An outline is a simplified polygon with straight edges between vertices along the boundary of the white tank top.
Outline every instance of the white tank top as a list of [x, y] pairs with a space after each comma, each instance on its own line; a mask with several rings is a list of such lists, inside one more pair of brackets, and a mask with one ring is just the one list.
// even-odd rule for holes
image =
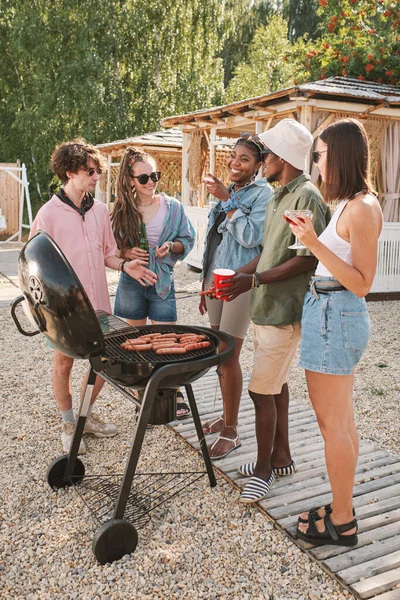
[[[349, 265], [353, 266], [352, 259], [351, 244], [339, 236], [337, 232], [337, 222], [348, 201], [349, 200], [342, 200], [339, 204], [333, 215], [331, 220], [326, 228], [319, 237], [318, 239], [337, 256]], [[315, 273], [316, 276], [332, 277], [332, 275], [324, 265], [319, 261]]]

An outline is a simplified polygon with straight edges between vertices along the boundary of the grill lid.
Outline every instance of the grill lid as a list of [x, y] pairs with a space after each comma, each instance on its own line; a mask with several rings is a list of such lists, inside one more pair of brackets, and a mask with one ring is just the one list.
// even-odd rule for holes
[[26, 298], [33, 317], [40, 331], [44, 334], [51, 344], [61, 352], [73, 358], [88, 358], [102, 353], [103, 347], [103, 336], [99, 323], [89, 299], [73, 269], [62, 251], [50, 236], [45, 231], [41, 231], [24, 246], [20, 254], [18, 266], [20, 286]]

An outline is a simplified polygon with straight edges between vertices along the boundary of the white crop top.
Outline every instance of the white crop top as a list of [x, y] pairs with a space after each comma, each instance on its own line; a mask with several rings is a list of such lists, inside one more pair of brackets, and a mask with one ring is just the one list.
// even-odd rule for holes
[[[322, 243], [341, 259], [349, 265], [353, 266], [352, 259], [351, 244], [339, 236], [337, 232], [337, 222], [348, 201], [349, 200], [342, 200], [339, 204], [330, 221], [327, 227], [318, 238]], [[316, 276], [332, 277], [332, 275], [324, 265], [319, 261], [315, 273]]]

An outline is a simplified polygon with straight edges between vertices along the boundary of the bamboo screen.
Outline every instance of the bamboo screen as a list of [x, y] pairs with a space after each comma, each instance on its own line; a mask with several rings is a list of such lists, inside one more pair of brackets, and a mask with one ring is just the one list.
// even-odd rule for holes
[[[383, 137], [391, 121], [381, 117], [370, 115], [364, 119], [359, 119], [364, 126], [368, 137], [370, 150], [370, 170], [372, 183], [377, 190], [379, 190], [380, 155]], [[344, 118], [357, 118], [354, 113], [336, 112], [333, 121], [334, 122]]]

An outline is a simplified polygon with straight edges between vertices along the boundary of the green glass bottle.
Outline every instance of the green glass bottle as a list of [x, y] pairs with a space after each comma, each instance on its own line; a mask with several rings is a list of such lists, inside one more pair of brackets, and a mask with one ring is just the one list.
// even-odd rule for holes
[[140, 236], [139, 247], [144, 250], [148, 253], [149, 251], [149, 247], [145, 224], [142, 220], [140, 228]]

